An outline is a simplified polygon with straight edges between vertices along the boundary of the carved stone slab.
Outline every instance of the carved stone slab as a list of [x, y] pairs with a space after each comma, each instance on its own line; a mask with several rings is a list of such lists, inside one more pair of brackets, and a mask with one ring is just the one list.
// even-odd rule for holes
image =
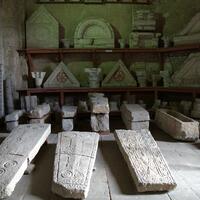
[[168, 165], [154, 139], [151, 134], [148, 130], [135, 131], [127, 130], [116, 130], [115, 135], [116, 140], [121, 151], [126, 161], [134, 181], [139, 192], [158, 191], [167, 191], [175, 188], [176, 184], [168, 166]]
[[49, 77], [44, 84], [44, 87], [62, 87], [60, 88], [67, 87], [80, 87], [80, 84], [73, 74], [70, 72], [66, 65], [62, 62], [59, 63], [59, 64]]
[[188, 141], [194, 141], [198, 139], [199, 139], [199, 122], [196, 121], [178, 112], [170, 110], [164, 109], [159, 109], [156, 111], [156, 115], [155, 119], [157, 126], [174, 138], [179, 140]]
[[0, 199], [6, 198], [10, 196], [14, 190], [15, 187], [23, 175], [27, 167], [36, 155], [43, 144], [49, 135], [51, 131], [51, 126], [47, 124], [41, 125], [36, 124], [34, 125], [21, 125], [13, 130], [9, 136], [4, 140], [0, 146]]
[[44, 6], [42, 6], [37, 9], [27, 21], [26, 24], [26, 32], [27, 44], [27, 48], [59, 48], [59, 24], [55, 18], [48, 12]]
[[91, 114], [91, 127], [93, 131], [98, 132], [108, 132], [110, 130], [109, 119], [109, 114]]
[[90, 97], [90, 105], [91, 113], [99, 114], [102, 113], [109, 113], [110, 109], [109, 111], [109, 105], [108, 98], [104, 97]]
[[99, 136], [97, 133], [87, 132], [63, 132], [59, 133], [54, 164], [54, 170], [52, 190], [55, 193], [65, 198], [71, 198], [84, 199], [87, 197], [90, 185], [90, 181], [96, 157], [97, 150], [98, 146]]
[[106, 77], [102, 82], [102, 87], [114, 87], [137, 86], [136, 80], [133, 77], [126, 67], [124, 63], [120, 60], [119, 60], [112, 69]]
[[77, 106], [62, 106], [62, 112], [63, 116], [61, 117], [66, 118], [74, 118], [77, 112]]
[[47, 115], [50, 111], [50, 105], [48, 104], [41, 104], [43, 105], [38, 105], [35, 109], [30, 111], [29, 118], [33, 118], [38, 119], [43, 118], [43, 116]]
[[137, 122], [145, 121], [149, 121], [150, 119], [150, 117], [148, 111], [146, 110], [141, 106], [137, 104], [123, 104], [121, 108], [121, 111], [126, 118], [127, 120]]

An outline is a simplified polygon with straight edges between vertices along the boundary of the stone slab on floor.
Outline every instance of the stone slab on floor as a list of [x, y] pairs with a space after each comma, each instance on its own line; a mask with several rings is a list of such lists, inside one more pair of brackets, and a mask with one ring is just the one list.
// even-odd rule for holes
[[121, 107], [121, 114], [122, 112], [125, 117], [126, 115], [126, 119], [133, 122], [148, 121], [150, 120], [150, 117], [148, 111], [146, 110], [141, 106], [137, 104], [123, 104]]
[[125, 130], [116, 130], [115, 135], [116, 140], [119, 147], [126, 161], [137, 188], [138, 192], [159, 191], [166, 191], [174, 189], [176, 186], [176, 184], [169, 169], [168, 165], [151, 134], [148, 130], [135, 131]]
[[19, 181], [23, 175], [29, 164], [37, 154], [39, 150], [43, 144], [46, 140], [51, 131], [51, 126], [47, 124], [45, 125], [21, 125], [17, 128], [13, 130], [9, 136], [1, 143], [0, 148], [0, 199], [6, 198], [10, 196], [14, 190], [16, 185]]
[[66, 118], [74, 118], [77, 112], [77, 106], [62, 106], [62, 112], [63, 116], [61, 117]]
[[90, 105], [91, 113], [99, 114], [103, 114], [108, 113], [110, 112], [109, 107], [109, 105], [108, 98], [104, 97], [90, 97]]
[[156, 112], [155, 123], [156, 121], [157, 126], [165, 132], [167, 133], [175, 139], [186, 141], [195, 141], [199, 139], [199, 122], [196, 121], [178, 112], [170, 110], [164, 109], [157, 109]]
[[65, 198], [70, 198], [83, 199], [87, 197], [89, 190], [90, 186], [90, 182], [96, 157], [99, 139], [99, 135], [97, 133], [89, 132], [63, 132], [59, 133], [54, 164], [54, 170], [52, 187], [52, 191], [57, 194]]

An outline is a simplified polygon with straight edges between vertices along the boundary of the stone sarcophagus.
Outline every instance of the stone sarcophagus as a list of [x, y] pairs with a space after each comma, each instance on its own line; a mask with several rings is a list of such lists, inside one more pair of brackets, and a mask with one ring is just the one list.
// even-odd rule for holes
[[26, 32], [27, 48], [58, 48], [59, 46], [59, 24], [55, 18], [50, 14], [44, 6], [42, 6], [37, 9], [27, 21], [26, 24]]
[[110, 24], [103, 19], [89, 19], [87, 20], [82, 21], [84, 22], [79, 23], [75, 31], [74, 40], [74, 44], [75, 48], [92, 48], [90, 47], [99, 48], [114, 48], [114, 43], [115, 37], [114, 32]]
[[157, 126], [174, 138], [179, 140], [188, 141], [194, 141], [198, 139], [199, 137], [199, 122], [196, 121], [178, 112], [166, 109], [159, 109], [156, 111], [156, 115], [155, 119]]

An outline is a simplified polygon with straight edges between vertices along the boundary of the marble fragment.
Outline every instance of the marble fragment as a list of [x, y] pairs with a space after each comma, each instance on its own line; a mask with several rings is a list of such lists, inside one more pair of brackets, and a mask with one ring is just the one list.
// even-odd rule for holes
[[20, 117], [24, 114], [24, 110], [15, 110], [15, 111], [7, 115], [6, 114], [5, 121], [8, 122], [18, 121]]
[[120, 150], [128, 166], [138, 191], [139, 192], [147, 192], [151, 191], [155, 192], [160, 191], [168, 191], [174, 189], [176, 185], [175, 181], [170, 171], [169, 167], [160, 150], [156, 142], [149, 131], [144, 129], [140, 131], [124, 130], [115, 130], [115, 137]]
[[108, 98], [104, 97], [90, 97], [89, 102], [90, 100], [90, 107], [91, 113], [100, 114], [105, 113], [103, 114], [108, 113], [109, 113], [110, 109], [109, 110], [109, 105]]
[[91, 114], [91, 127], [93, 131], [98, 132], [108, 132], [110, 130], [109, 119], [109, 114]]
[[87, 198], [90, 186], [90, 182], [92, 175], [93, 170], [98, 146], [99, 136], [97, 133], [87, 132], [63, 132], [58, 134], [58, 141], [55, 155], [53, 180], [52, 187], [52, 191], [57, 194], [65, 198], [83, 199]]

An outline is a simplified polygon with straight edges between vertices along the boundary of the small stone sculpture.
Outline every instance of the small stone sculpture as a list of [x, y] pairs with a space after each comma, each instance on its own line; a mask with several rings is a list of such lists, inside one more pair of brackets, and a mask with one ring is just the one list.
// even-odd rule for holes
[[35, 84], [37, 88], [40, 88], [43, 82], [44, 78], [46, 74], [46, 72], [31, 72], [32, 76], [35, 80]]

